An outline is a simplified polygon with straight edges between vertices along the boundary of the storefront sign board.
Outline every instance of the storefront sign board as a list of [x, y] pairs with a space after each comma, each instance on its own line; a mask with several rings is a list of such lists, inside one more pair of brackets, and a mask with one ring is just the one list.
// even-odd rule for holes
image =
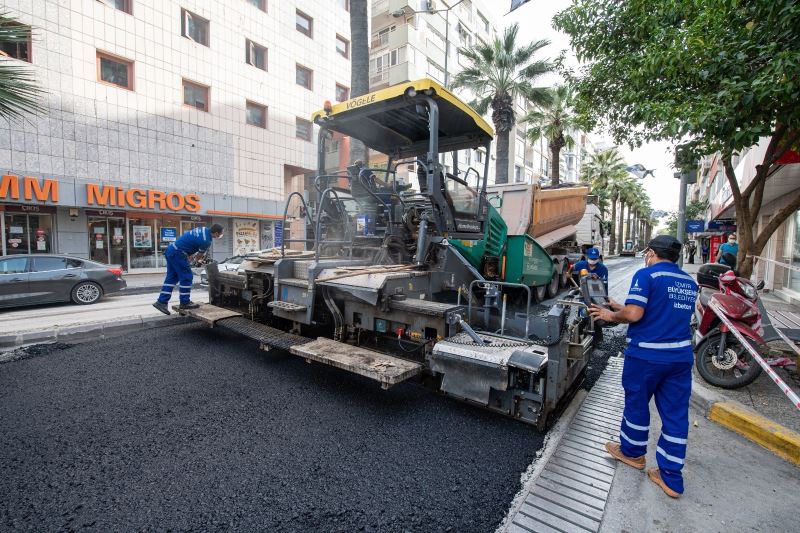
[[239, 255], [243, 255], [257, 250], [259, 243], [259, 221], [255, 220], [238, 219], [234, 219], [233, 225], [234, 231], [234, 254]]
[[177, 228], [173, 227], [162, 227], [160, 230], [160, 237], [162, 242], [175, 242], [177, 238]]

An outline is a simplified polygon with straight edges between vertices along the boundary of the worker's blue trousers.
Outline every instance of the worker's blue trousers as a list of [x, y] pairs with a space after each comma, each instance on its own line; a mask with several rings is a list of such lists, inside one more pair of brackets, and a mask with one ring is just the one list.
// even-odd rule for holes
[[178, 284], [180, 304], [186, 304], [190, 302], [190, 294], [192, 286], [193, 274], [189, 264], [187, 255], [171, 245], [165, 251], [167, 267], [167, 274], [159, 296], [158, 301], [165, 304], [169, 302], [174, 287]]
[[630, 457], [638, 457], [646, 455], [650, 422], [649, 401], [655, 395], [655, 404], [662, 421], [662, 432], [657, 444], [656, 457], [663, 481], [673, 490], [682, 494], [684, 489], [681, 472], [686, 455], [688, 428], [688, 410], [691, 391], [692, 371], [692, 363], [687, 362], [671, 363], [659, 363], [626, 356], [622, 376], [622, 383], [625, 394], [624, 414], [620, 430], [621, 452]]

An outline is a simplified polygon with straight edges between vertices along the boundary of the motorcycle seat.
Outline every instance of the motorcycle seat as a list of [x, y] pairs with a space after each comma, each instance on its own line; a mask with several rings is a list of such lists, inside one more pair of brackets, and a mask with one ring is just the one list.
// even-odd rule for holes
[[720, 291], [707, 287], [700, 287], [700, 291], [698, 297], [702, 306], [705, 307], [708, 305], [711, 295], [719, 292]]

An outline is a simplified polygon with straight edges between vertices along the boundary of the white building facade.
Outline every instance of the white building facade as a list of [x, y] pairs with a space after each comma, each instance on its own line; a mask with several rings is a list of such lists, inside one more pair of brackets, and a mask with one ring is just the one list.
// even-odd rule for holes
[[47, 113], [24, 122], [0, 121], [0, 209], [2, 216], [0, 254], [59, 252], [119, 264], [127, 270], [159, 269], [164, 266], [163, 251], [175, 236], [198, 224], [222, 223], [226, 230], [225, 238], [213, 246], [216, 258], [280, 243], [283, 200], [290, 191], [303, 189], [302, 176], [316, 167], [316, 139], [309, 115], [326, 101], [349, 98], [350, 74], [349, 0], [225, 0], [72, 0], [65, 2], [42, 0], [7, 0], [3, 3], [11, 18], [33, 27], [34, 39], [25, 46], [8, 49], [2, 61], [27, 61], [47, 94], [43, 100]]

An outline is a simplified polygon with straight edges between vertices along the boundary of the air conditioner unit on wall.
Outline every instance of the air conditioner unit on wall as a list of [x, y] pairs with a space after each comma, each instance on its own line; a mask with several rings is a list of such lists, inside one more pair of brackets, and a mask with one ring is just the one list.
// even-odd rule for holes
[[423, 8], [421, 9], [425, 10], [430, 11], [428, 12], [434, 11], [437, 9], [436, 0], [422, 0]]

